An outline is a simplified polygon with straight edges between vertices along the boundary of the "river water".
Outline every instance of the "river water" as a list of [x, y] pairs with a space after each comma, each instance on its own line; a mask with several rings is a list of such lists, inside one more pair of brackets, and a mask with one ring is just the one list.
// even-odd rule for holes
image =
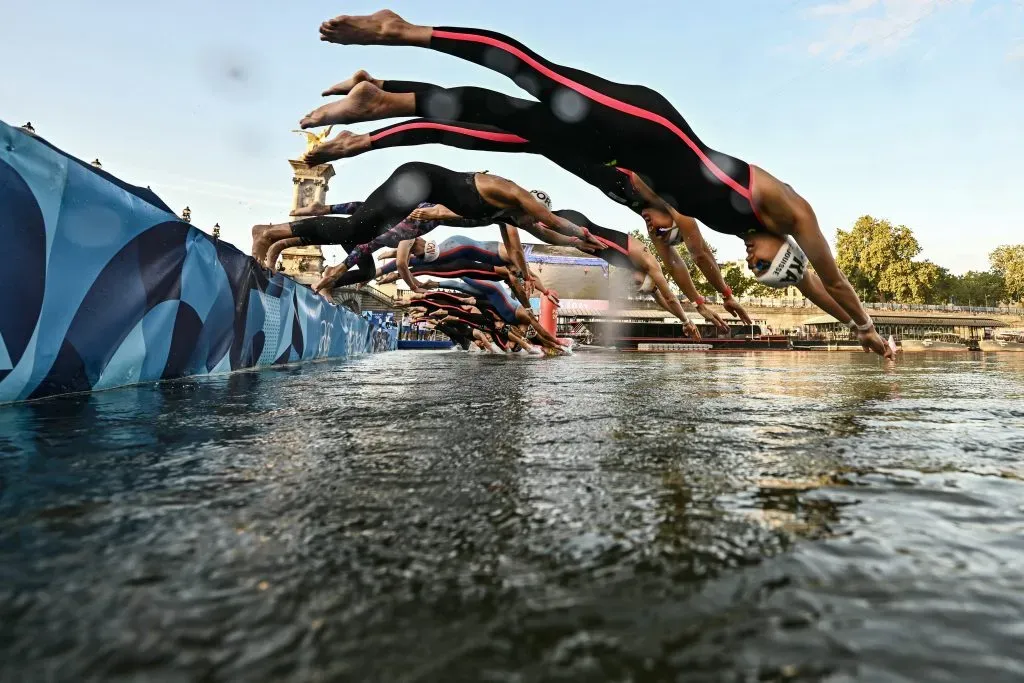
[[893, 367], [860, 353], [581, 354], [559, 359], [481, 357], [454, 352], [400, 352], [358, 359], [132, 388], [0, 408], [0, 680], [607, 681], [1021, 681], [1024, 670], [1024, 360], [1020, 355], [908, 355]]

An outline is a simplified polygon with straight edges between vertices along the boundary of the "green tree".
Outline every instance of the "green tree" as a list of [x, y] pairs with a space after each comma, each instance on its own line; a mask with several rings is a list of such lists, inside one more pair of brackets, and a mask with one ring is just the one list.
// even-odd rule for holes
[[[678, 253], [689, 270], [695, 286], [699, 293], [706, 296], [716, 294], [715, 290], [706, 279], [701, 271], [697, 268], [684, 244], [680, 243], [672, 248]], [[630, 233], [633, 238], [641, 242], [655, 257], [659, 263], [666, 278], [671, 282], [671, 277], [667, 270], [665, 265], [646, 232], [635, 230]], [[715, 249], [709, 245], [706, 246], [714, 253]]]
[[862, 298], [868, 301], [899, 301], [921, 303], [931, 297], [930, 289], [940, 279], [940, 269], [929, 262], [916, 262], [912, 260], [921, 252], [921, 247], [908, 226], [894, 226], [890, 221], [865, 215], [858, 219], [850, 231], [838, 230], [836, 261]]
[[970, 271], [963, 275], [956, 277], [950, 297], [956, 304], [965, 305], [987, 305], [994, 306], [1006, 298], [1005, 286], [1003, 277], [997, 273], [990, 271], [986, 272]]
[[[763, 285], [756, 280], [746, 267], [742, 267], [734, 262], [730, 262], [721, 267], [723, 279], [732, 289], [735, 296], [778, 297], [783, 295], [784, 291]], [[716, 295], [717, 292], [704, 275], [696, 266], [689, 252], [684, 244], [679, 244], [674, 247], [690, 272], [692, 280], [699, 293], [706, 296]], [[649, 237], [645, 232], [634, 230], [630, 235], [635, 239], [643, 243], [659, 262], [666, 277], [671, 281], [671, 277]], [[713, 255], [718, 251], [712, 245], [706, 245]]]
[[949, 303], [954, 298], [956, 287], [959, 281], [959, 277], [950, 273], [948, 269], [936, 266], [937, 270], [937, 275], [928, 297], [925, 302], [929, 304], [944, 304]]
[[1012, 301], [1024, 302], [1024, 244], [1000, 246], [991, 253], [989, 257], [993, 273], [1002, 278], [1004, 286], [1005, 296]]
[[730, 262], [722, 266], [722, 272], [723, 278], [732, 290], [735, 296], [740, 296], [749, 295], [750, 290], [759, 283], [749, 274], [748, 269], [740, 266], [734, 262]]

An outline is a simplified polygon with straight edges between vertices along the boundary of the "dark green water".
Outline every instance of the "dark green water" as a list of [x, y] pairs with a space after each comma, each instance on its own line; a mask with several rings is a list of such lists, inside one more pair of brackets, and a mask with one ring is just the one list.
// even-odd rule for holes
[[402, 352], [359, 360], [166, 384], [0, 409], [0, 681], [88, 680], [389, 681], [755, 681], [759, 680], [1014, 681], [1024, 680], [1024, 481], [1024, 356], [908, 356], [892, 369], [861, 353], [581, 355], [565, 359], [510, 359], [442, 353]]

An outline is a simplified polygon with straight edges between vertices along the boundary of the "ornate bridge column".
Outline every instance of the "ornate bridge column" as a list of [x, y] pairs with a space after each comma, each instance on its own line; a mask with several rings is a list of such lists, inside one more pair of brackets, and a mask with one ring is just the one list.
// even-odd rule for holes
[[[329, 180], [336, 174], [332, 165], [326, 164], [311, 167], [301, 161], [289, 160], [293, 173], [293, 195], [292, 210], [315, 203], [326, 204], [326, 196]], [[324, 257], [320, 246], [315, 245], [286, 249], [282, 254], [283, 272], [304, 284], [310, 284], [319, 280], [324, 264]]]

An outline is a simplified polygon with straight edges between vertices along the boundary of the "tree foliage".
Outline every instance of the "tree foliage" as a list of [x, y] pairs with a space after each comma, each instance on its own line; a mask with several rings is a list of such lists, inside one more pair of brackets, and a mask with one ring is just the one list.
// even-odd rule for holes
[[849, 231], [838, 229], [836, 261], [862, 299], [869, 301], [898, 301], [923, 304], [929, 297], [932, 288], [939, 278], [940, 270], [933, 263], [913, 261], [922, 250], [911, 229], [904, 225], [894, 226], [890, 221], [866, 215], [859, 218]]
[[992, 272], [999, 276], [1003, 279], [1005, 294], [1011, 300], [1020, 302], [1024, 300], [1024, 244], [1000, 246], [990, 254], [990, 263], [992, 267]]
[[[928, 260], [914, 260], [921, 254], [921, 247], [912, 230], [904, 225], [893, 225], [890, 221], [866, 215], [859, 218], [850, 230], [837, 230], [836, 261], [864, 301], [991, 306], [1013, 301], [1024, 302], [1024, 244], [1000, 246], [990, 254], [991, 270], [986, 272], [971, 271], [959, 276]], [[737, 296], [766, 297], [783, 297], [787, 292], [758, 283], [746, 267], [730, 262], [721, 266], [723, 277]], [[674, 247], [689, 269], [698, 291], [705, 295], [715, 294], [714, 289], [695, 265], [685, 245], [681, 244]], [[635, 230], [630, 235], [641, 242], [661, 261], [646, 232]], [[671, 279], [662, 262], [666, 277]]]
[[[752, 275], [747, 268], [741, 266], [734, 262], [729, 262], [720, 266], [723, 278], [736, 296], [772, 297], [773, 298], [782, 296], [784, 291], [761, 284]], [[699, 293], [706, 296], [715, 295], [716, 291], [696, 265], [685, 245], [681, 243], [674, 247], [688, 269], [695, 286]], [[634, 230], [630, 235], [645, 245], [658, 261], [667, 279], [672, 280], [651, 240], [645, 232]], [[714, 256], [717, 252], [715, 247], [705, 244]]]

